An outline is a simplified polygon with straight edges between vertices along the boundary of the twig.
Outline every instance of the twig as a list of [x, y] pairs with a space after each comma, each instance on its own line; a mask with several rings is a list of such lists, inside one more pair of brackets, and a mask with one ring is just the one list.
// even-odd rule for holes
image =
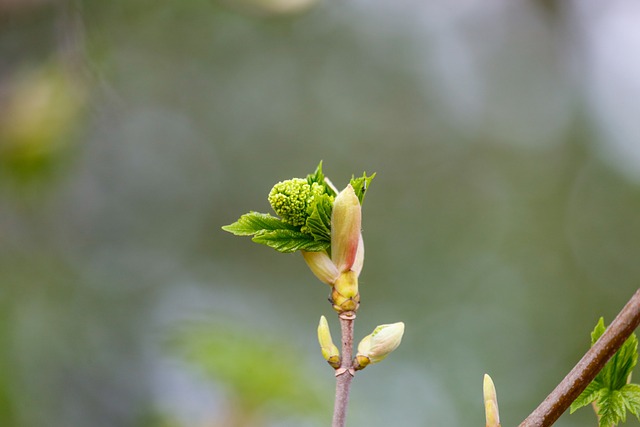
[[519, 427], [547, 427], [552, 425], [591, 382], [599, 372], [640, 324], [640, 289], [638, 289], [603, 334], [562, 381], [536, 409], [521, 423]]
[[346, 422], [346, 416], [349, 398], [350, 388], [354, 373], [352, 366], [353, 328], [354, 318], [346, 318], [341, 315], [340, 319], [342, 340], [341, 365], [336, 371], [336, 391], [332, 427], [344, 427]]

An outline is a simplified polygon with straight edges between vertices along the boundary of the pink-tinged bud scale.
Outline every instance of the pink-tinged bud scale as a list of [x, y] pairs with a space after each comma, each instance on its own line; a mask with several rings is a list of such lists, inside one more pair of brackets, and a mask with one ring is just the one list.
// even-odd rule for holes
[[338, 194], [335, 199], [331, 219], [331, 244], [332, 260], [340, 272], [345, 272], [351, 270], [354, 264], [360, 241], [361, 225], [361, 208], [359, 200], [350, 184], [349, 184], [345, 189]]

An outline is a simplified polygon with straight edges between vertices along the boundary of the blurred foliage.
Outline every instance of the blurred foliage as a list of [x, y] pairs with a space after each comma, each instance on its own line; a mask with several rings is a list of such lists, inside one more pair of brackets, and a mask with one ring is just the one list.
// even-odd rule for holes
[[13, 81], [8, 82], [9, 92], [0, 107], [0, 183], [14, 182], [18, 186], [27, 185], [35, 181], [50, 181], [62, 167], [68, 164], [66, 160], [75, 144], [76, 140], [74, 133], [81, 117], [84, 99], [82, 83], [65, 73], [63, 64], [42, 64], [37, 70], [17, 71]]
[[[235, 411], [231, 418], [237, 421], [233, 424], [246, 427], [264, 425], [260, 420], [260, 413], [271, 408], [286, 408], [286, 413], [295, 413], [313, 416], [326, 415], [331, 409], [333, 391], [320, 388], [317, 381], [308, 372], [307, 364], [318, 361], [306, 361], [299, 356], [300, 352], [285, 342], [274, 342], [265, 338], [264, 334], [252, 330], [249, 325], [229, 324], [214, 324], [185, 327], [172, 339], [172, 346], [175, 352], [196, 367], [203, 370], [209, 378], [223, 384], [233, 396]], [[244, 420], [238, 423], [237, 418]]]

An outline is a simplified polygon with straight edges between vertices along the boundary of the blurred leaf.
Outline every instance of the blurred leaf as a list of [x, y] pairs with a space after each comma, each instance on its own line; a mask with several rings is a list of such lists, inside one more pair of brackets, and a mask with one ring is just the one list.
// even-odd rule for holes
[[17, 74], [9, 83], [5, 103], [1, 105], [3, 113], [0, 117], [0, 172], [12, 181], [20, 184], [49, 178], [52, 172], [58, 170], [73, 144], [73, 133], [77, 126], [81, 117], [86, 96], [82, 82], [72, 79], [61, 64], [54, 63], [42, 65], [38, 68]]
[[330, 410], [326, 404], [332, 400], [330, 394], [324, 395], [314, 381], [306, 376], [304, 360], [296, 356], [296, 351], [285, 343], [268, 341], [263, 334], [234, 326], [217, 324], [215, 325], [199, 325], [186, 329], [175, 336], [172, 342], [173, 349], [189, 363], [200, 369], [211, 379], [222, 383], [234, 392], [236, 396], [245, 408], [254, 411], [265, 406], [280, 405], [295, 413], [310, 415], [324, 413]]

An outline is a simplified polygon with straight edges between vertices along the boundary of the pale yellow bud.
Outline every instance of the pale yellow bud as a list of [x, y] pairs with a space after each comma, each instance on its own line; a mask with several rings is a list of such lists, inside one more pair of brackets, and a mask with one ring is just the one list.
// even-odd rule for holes
[[500, 427], [499, 414], [496, 391], [493, 381], [489, 375], [485, 374], [483, 382], [483, 391], [485, 407], [486, 419], [486, 427]]
[[339, 351], [337, 347], [333, 342], [327, 320], [324, 316], [321, 316], [317, 331], [318, 335], [318, 339], [321, 349], [322, 354], [325, 360], [333, 367], [337, 369], [340, 365], [340, 360]]
[[326, 251], [312, 252], [301, 250], [304, 259], [307, 264], [316, 277], [321, 281], [329, 285], [333, 285], [337, 279], [340, 273], [329, 257]]
[[400, 345], [404, 330], [404, 322], [398, 322], [393, 324], [380, 325], [369, 335], [362, 339], [358, 346], [356, 358], [356, 369], [363, 369], [366, 365], [379, 362], [385, 358]]
[[331, 299], [333, 303], [333, 307], [337, 312], [342, 313], [351, 311], [355, 312], [359, 305], [360, 297], [358, 291], [358, 278], [356, 272], [352, 271], [348, 271], [340, 274], [334, 285], [332, 292]]

